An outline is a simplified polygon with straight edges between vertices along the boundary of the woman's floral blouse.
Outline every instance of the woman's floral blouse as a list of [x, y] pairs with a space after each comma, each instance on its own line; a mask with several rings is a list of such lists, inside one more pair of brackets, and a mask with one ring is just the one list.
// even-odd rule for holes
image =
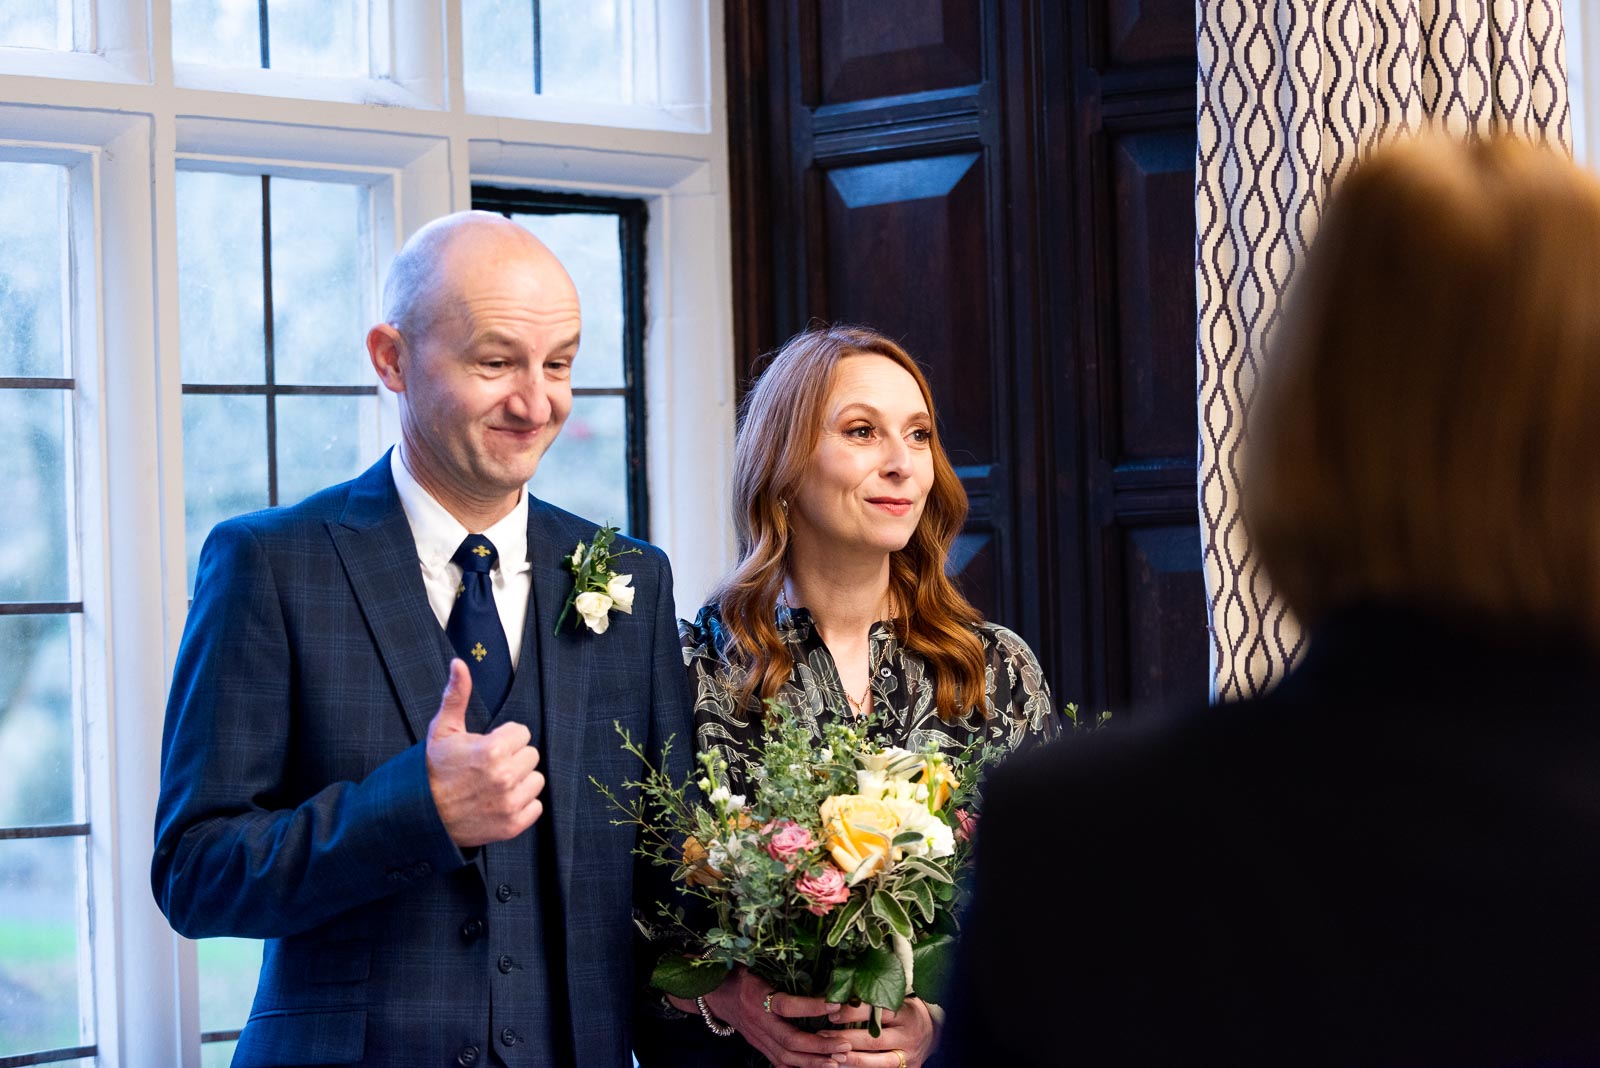
[[[984, 621], [975, 628], [986, 657], [986, 719], [976, 709], [953, 721], [941, 719], [936, 710], [934, 678], [922, 656], [900, 645], [890, 622], [880, 621], [871, 628], [869, 648], [873, 717], [868, 736], [883, 743], [918, 751], [930, 745], [956, 754], [978, 739], [1014, 751], [1058, 737], [1062, 725], [1039, 663], [1026, 643], [1012, 631]], [[716, 604], [704, 606], [693, 623], [679, 622], [685, 662], [695, 694], [695, 724], [697, 751], [719, 750], [729, 765], [729, 786], [741, 793], [746, 784], [745, 756], [756, 751], [764, 730], [760, 709], [736, 707], [736, 696], [747, 674], [723, 656], [728, 639]], [[794, 659], [794, 672], [776, 696], [820, 738], [820, 724], [850, 712], [832, 656], [815, 629], [808, 609], [777, 606], [776, 625]]]

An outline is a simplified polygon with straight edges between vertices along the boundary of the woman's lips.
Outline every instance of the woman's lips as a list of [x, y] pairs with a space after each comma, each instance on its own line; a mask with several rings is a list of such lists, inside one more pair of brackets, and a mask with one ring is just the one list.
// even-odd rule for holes
[[897, 517], [903, 517], [911, 512], [912, 504], [911, 500], [900, 498], [876, 497], [868, 499], [868, 503], [878, 507]]

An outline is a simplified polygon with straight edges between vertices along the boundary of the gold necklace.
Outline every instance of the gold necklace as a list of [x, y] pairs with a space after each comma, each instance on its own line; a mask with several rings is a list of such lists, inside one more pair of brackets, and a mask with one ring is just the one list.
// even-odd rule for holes
[[[842, 676], [840, 676], [841, 690], [850, 706], [854, 709], [859, 719], [869, 715], [872, 703], [872, 677], [874, 666], [869, 657], [869, 667], [867, 684], [860, 699], [853, 697], [843, 686]], [[888, 621], [891, 625], [897, 620], [898, 614], [894, 598], [890, 595], [888, 599], [889, 603]], [[793, 611], [787, 599], [785, 586], [781, 586], [778, 601], [780, 607], [791, 612]]]
[[860, 700], [855, 699], [848, 691], [844, 691], [841, 684], [841, 688], [847, 700], [855, 710], [859, 718], [867, 716], [871, 705], [872, 689], [872, 679], [869, 667], [869, 674], [868, 683]]

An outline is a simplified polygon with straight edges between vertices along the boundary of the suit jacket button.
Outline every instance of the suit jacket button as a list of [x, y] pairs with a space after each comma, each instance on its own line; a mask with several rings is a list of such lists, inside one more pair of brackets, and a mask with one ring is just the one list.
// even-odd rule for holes
[[514, 963], [511, 957], [507, 955], [503, 955], [497, 960], [497, 965], [501, 973], [508, 973], [514, 968]]
[[484, 932], [484, 922], [480, 919], [475, 917], [469, 919], [463, 923], [460, 929], [461, 935], [464, 939], [469, 941], [474, 940], [482, 936]]
[[507, 1027], [501, 1031], [501, 1039], [504, 1044], [508, 1046], [515, 1045], [518, 1040], [518, 1036], [511, 1028]]
[[478, 1062], [480, 1054], [478, 1047], [474, 1046], [466, 1046], [458, 1054], [456, 1060], [458, 1064], [464, 1068], [470, 1068]]
[[508, 902], [513, 895], [513, 890], [508, 884], [502, 883], [496, 888], [496, 896], [498, 901], [502, 903]]

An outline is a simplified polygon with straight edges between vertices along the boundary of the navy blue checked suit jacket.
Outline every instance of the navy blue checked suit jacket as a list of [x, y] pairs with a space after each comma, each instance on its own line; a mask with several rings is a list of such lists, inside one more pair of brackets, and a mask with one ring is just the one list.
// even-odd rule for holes
[[653, 752], [675, 734], [675, 772], [686, 771], [692, 732], [667, 559], [651, 545], [624, 559], [637, 591], [632, 615], [615, 613], [605, 635], [554, 625], [572, 580], [560, 563], [597, 525], [535, 500], [530, 501], [528, 545], [533, 591], [518, 679], [494, 722], [474, 694], [468, 728], [485, 731], [517, 713], [518, 700], [542, 704], [545, 812], [530, 833], [553, 834], [554, 870], [541, 883], [559, 903], [561, 952], [551, 964], [559, 1039], [504, 1045], [503, 1033], [526, 1035], [541, 1011], [513, 981], [535, 945], [506, 944], [515, 911], [535, 889], [486, 862], [519, 843], [494, 844], [465, 857], [445, 832], [428, 787], [424, 738], [441, 697], [451, 650], [425, 596], [415, 545], [385, 458], [364, 474], [295, 505], [227, 520], [206, 541], [167, 709], [152, 878], [156, 899], [176, 931], [190, 937], [228, 935], [268, 939], [256, 999], [235, 1055], [234, 1067], [319, 1064], [411, 1065], [488, 1064], [489, 1051], [515, 1067], [534, 1049], [566, 1048], [581, 1068], [627, 1066], [637, 1000], [633, 902], [647, 908], [666, 888], [632, 856], [634, 829], [621, 826], [588, 777], [619, 787], [641, 769], [619, 748], [618, 721]]

